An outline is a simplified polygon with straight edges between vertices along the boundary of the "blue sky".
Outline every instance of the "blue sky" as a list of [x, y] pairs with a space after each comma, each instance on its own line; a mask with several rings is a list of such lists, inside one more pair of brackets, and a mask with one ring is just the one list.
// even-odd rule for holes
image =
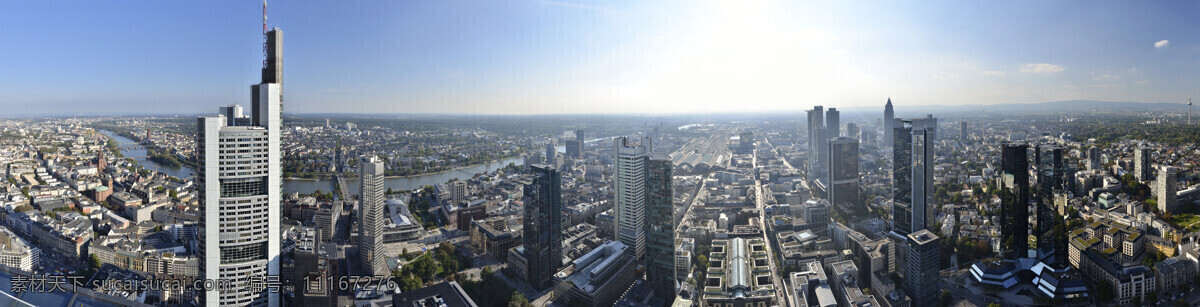
[[[426, 113], [672, 113], [804, 110], [815, 104], [845, 107], [881, 105], [890, 96], [898, 106], [911, 105], [1022, 103], [1076, 99], [1152, 102], [1182, 102], [1195, 95], [1200, 78], [1199, 3], [1176, 1], [613, 1], [363, 1], [276, 1], [269, 6], [270, 25], [284, 30], [285, 112]], [[9, 1], [0, 5], [0, 107], [6, 114], [124, 112], [173, 113], [215, 112], [217, 105], [248, 102], [250, 84], [257, 83], [261, 64], [260, 1]]]

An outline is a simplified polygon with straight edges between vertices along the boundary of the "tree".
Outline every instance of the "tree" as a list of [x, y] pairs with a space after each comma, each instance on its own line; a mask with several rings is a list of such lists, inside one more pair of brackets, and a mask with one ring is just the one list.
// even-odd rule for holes
[[89, 268], [94, 269], [99, 269], [101, 265], [99, 260], [96, 254], [91, 254], [89, 257], [88, 264]]
[[509, 307], [532, 307], [533, 305], [518, 291], [513, 290], [511, 297], [507, 305]]
[[940, 296], [940, 306], [949, 306], [952, 300], [952, 297], [950, 291], [946, 290], [942, 290]]
[[406, 292], [418, 289], [422, 287], [424, 283], [422, 279], [419, 277], [409, 274], [407, 277], [401, 280], [401, 286], [402, 290]]

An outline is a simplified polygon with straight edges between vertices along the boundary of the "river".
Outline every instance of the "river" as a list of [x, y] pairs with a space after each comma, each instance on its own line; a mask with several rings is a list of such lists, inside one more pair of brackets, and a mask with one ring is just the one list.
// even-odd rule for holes
[[[523, 158], [515, 157], [498, 162], [476, 165], [447, 172], [406, 177], [390, 177], [385, 179], [385, 188], [390, 188], [394, 190], [415, 190], [427, 185], [433, 185], [447, 182], [453, 179], [466, 180], [478, 173], [489, 173], [506, 166], [510, 163], [520, 166], [524, 164]], [[308, 194], [319, 189], [323, 192], [334, 192], [334, 185], [332, 180], [301, 179], [284, 179], [283, 192], [287, 193], [298, 192]], [[346, 180], [350, 193], [357, 193], [358, 188], [357, 175], [350, 175]], [[585, 143], [594, 143], [609, 140], [615, 137], [588, 139]], [[565, 153], [565, 146], [557, 146], [556, 151]]]
[[[511, 163], [519, 166], [524, 164], [523, 158], [516, 157], [496, 162], [476, 165], [440, 173], [403, 177], [389, 177], [385, 179], [385, 188], [390, 188], [394, 190], [415, 190], [427, 185], [434, 185], [455, 179], [466, 180], [478, 173], [489, 173], [506, 166]], [[297, 179], [284, 179], [282, 188], [284, 193], [298, 192], [303, 193], [311, 193], [319, 189], [323, 192], [334, 192], [333, 180]], [[357, 176], [351, 175], [346, 177], [349, 193], [357, 193], [358, 187]]]
[[[405, 177], [390, 177], [385, 179], [385, 188], [390, 188], [394, 190], [415, 190], [427, 185], [433, 185], [447, 182], [453, 179], [465, 180], [472, 177], [478, 173], [489, 173], [506, 166], [511, 163], [520, 166], [524, 164], [523, 158], [516, 157], [497, 162], [475, 165], [446, 172]], [[178, 178], [188, 179], [194, 175], [194, 169], [186, 166], [176, 167], [164, 166], [144, 158], [148, 154], [144, 146], [121, 148], [122, 153], [127, 157], [131, 156], [142, 157], [136, 159], [140, 164], [151, 169], [157, 168], [159, 171]], [[317, 190], [328, 192], [334, 191], [333, 180], [298, 179], [285, 179], [283, 181], [282, 192], [287, 193], [297, 192], [304, 193], [311, 193]], [[100, 130], [101, 133], [115, 140], [119, 146], [137, 144], [134, 141], [107, 130]], [[348, 176], [347, 180], [348, 190], [355, 194], [358, 188], [357, 176]], [[586, 143], [592, 143], [610, 139], [614, 137], [589, 139]], [[557, 151], [565, 152], [564, 146], [558, 146]]]
[[[186, 166], [174, 167], [161, 165], [153, 161], [148, 160], [146, 147], [138, 146], [122, 147], [121, 151], [125, 157], [140, 157], [135, 159], [139, 163], [143, 166], [152, 170], [156, 169], [159, 171], [178, 178], [187, 179], [194, 175], [194, 169]], [[119, 135], [114, 132], [106, 130], [99, 130], [99, 132], [115, 140], [119, 146], [132, 145], [137, 145], [138, 143], [132, 140]]]

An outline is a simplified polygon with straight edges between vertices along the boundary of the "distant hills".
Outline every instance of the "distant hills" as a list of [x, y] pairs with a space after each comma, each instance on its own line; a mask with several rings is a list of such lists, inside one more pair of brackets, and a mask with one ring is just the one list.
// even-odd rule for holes
[[[1017, 103], [978, 105], [968, 105], [912, 106], [904, 107], [896, 105], [897, 112], [908, 110], [939, 113], [956, 112], [987, 112], [1010, 113], [1046, 113], [1069, 112], [1107, 113], [1152, 112], [1186, 112], [1187, 108], [1186, 103], [1167, 103], [1159, 102], [1151, 103], [1084, 100], [1069, 100], [1065, 101], [1059, 101], [1032, 103]], [[882, 111], [882, 105], [878, 108]]]

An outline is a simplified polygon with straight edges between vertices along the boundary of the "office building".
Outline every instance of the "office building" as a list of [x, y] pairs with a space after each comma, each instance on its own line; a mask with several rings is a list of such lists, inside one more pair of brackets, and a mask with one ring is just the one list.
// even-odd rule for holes
[[19, 269], [26, 272], [33, 272], [34, 267], [39, 265], [40, 260], [41, 250], [15, 234], [7, 228], [0, 227], [0, 265], [3, 265]]
[[449, 187], [451, 203], [451, 207], [458, 207], [462, 205], [466, 200], [466, 182], [461, 180], [457, 180], [449, 183]]
[[966, 121], [960, 121], [960, 132], [959, 139], [962, 140], [966, 140], [968, 136], [968, 125]]
[[562, 260], [562, 223], [561, 178], [557, 170], [550, 166], [544, 165], [533, 165], [532, 168], [534, 176], [532, 182], [524, 186], [524, 210], [523, 247], [527, 264], [527, 271], [526, 276], [528, 283], [538, 289], [542, 289], [550, 285], [552, 275], [561, 268]]
[[672, 160], [668, 155], [659, 153], [650, 153], [646, 162], [646, 211], [647, 215], [645, 223], [646, 247], [645, 262], [647, 267], [646, 278], [655, 296], [669, 302], [674, 299], [676, 293], [675, 282], [675, 227], [672, 178]]
[[1134, 175], [1137, 180], [1144, 182], [1149, 181], [1153, 176], [1152, 172], [1153, 172], [1151, 164], [1151, 156], [1149, 148], [1145, 147], [1140, 147], [1134, 150]]
[[838, 137], [829, 140], [830, 174], [830, 179], [828, 183], [828, 199], [833, 206], [847, 212], [852, 212], [859, 209], [859, 169], [858, 140], [850, 137]]
[[860, 130], [858, 125], [854, 123], [847, 123], [846, 126], [846, 131], [845, 136], [848, 137], [858, 139], [859, 137]]
[[282, 33], [278, 28], [265, 33], [266, 41], [264, 50], [267, 56], [262, 69], [262, 83], [252, 86], [252, 105], [249, 120], [234, 112], [232, 121], [223, 115], [197, 118], [197, 189], [203, 215], [200, 225], [202, 235], [199, 242], [203, 278], [231, 285], [222, 289], [206, 290], [202, 296], [204, 304], [228, 306], [259, 305], [279, 306], [279, 293], [259, 287], [251, 287], [251, 280], [264, 280], [268, 276], [279, 276], [281, 200], [280, 146], [282, 95]]
[[615, 233], [618, 240], [628, 246], [636, 259], [640, 259], [645, 249], [646, 185], [647, 166], [649, 153], [653, 151], [652, 142], [649, 138], [643, 138], [641, 144], [633, 144], [625, 137], [614, 138], [615, 154], [615, 192], [616, 226]]
[[827, 153], [823, 150], [826, 137], [825, 128], [825, 118], [823, 106], [817, 105], [811, 110], [807, 110], [808, 145], [807, 158], [807, 176], [810, 181], [816, 180], [823, 177], [823, 167]]
[[886, 104], [883, 117], [882, 128], [884, 135], [885, 143], [887, 147], [892, 147], [894, 140], [894, 114], [893, 105], [889, 97]]
[[938, 282], [939, 276], [940, 246], [941, 242], [938, 236], [927, 230], [922, 229], [907, 235], [908, 246], [907, 250], [908, 254], [904, 280], [905, 291], [911, 296], [913, 306], [932, 306], [937, 303], [939, 288]]
[[1157, 197], [1157, 203], [1159, 211], [1163, 213], [1174, 212], [1177, 210], [1178, 199], [1177, 194], [1178, 186], [1175, 167], [1169, 166], [1161, 166], [1159, 169], [1159, 174], [1153, 185], [1154, 193]]
[[608, 241], [571, 262], [568, 266], [554, 275], [555, 283], [561, 286], [554, 288], [554, 302], [563, 306], [588, 306], [592, 307], [607, 306], [612, 306], [634, 282], [637, 265], [632, 252], [628, 251], [629, 247], [618, 241]]
[[924, 229], [932, 223], [933, 214], [928, 214], [931, 210], [933, 191], [933, 158], [937, 120], [930, 115], [925, 118], [906, 120], [896, 119], [893, 123], [893, 223], [895, 231], [902, 235]]
[[578, 159], [582, 158], [582, 142], [575, 140], [565, 140], [565, 157]]
[[476, 307], [478, 306], [460, 285], [455, 281], [447, 281], [418, 289], [397, 294], [392, 296], [392, 306], [413, 307], [422, 307], [426, 306], [433, 307]]
[[362, 158], [359, 164], [360, 171], [359, 182], [360, 194], [359, 242], [360, 267], [363, 275], [387, 275], [389, 271], [385, 263], [385, 255], [382, 241], [383, 237], [382, 233], [385, 219], [387, 219], [383, 212], [385, 199], [384, 192], [384, 169], [383, 162], [373, 154]]
[[1001, 177], [1000, 182], [1002, 206], [1000, 214], [1001, 238], [1001, 247], [1008, 249], [1002, 253], [1006, 258], [1013, 259], [1027, 257], [1028, 243], [1028, 221], [1030, 194], [1030, 188], [1028, 158], [1028, 145], [1022, 144], [1003, 143], [1002, 148]]
[[1099, 169], [1103, 167], [1100, 156], [1099, 148], [1097, 146], [1093, 146], [1088, 148], [1087, 153], [1087, 158], [1086, 167], [1088, 171], [1091, 171]]
[[1056, 226], [1062, 223], [1062, 218], [1055, 206], [1055, 196], [1071, 190], [1071, 181], [1067, 178], [1074, 178], [1073, 171], [1070, 167], [1071, 163], [1066, 160], [1067, 149], [1058, 145], [1036, 145], [1034, 149], [1038, 188], [1035, 192], [1037, 205], [1034, 233], [1036, 237], [1037, 259], [1055, 268], [1064, 268], [1067, 264], [1067, 258], [1065, 254], [1067, 249], [1066, 235], [1061, 228], [1056, 230]]
[[841, 136], [840, 121], [840, 112], [835, 108], [829, 108], [826, 114], [826, 118], [825, 125], [826, 131], [825, 138], [835, 138]]
[[545, 156], [544, 164], [549, 165], [553, 167], [556, 167], [555, 163], [555, 159], [557, 155], [556, 141], [550, 138], [545, 145]]
[[339, 255], [337, 245], [333, 243], [318, 244], [314, 250], [297, 250], [294, 255], [294, 276], [291, 280], [295, 291], [295, 301], [298, 305], [307, 306], [340, 306], [339, 299], [348, 300], [348, 296], [341, 296], [336, 284], [329, 283], [330, 278], [336, 280], [346, 273], [340, 264], [343, 257]]

